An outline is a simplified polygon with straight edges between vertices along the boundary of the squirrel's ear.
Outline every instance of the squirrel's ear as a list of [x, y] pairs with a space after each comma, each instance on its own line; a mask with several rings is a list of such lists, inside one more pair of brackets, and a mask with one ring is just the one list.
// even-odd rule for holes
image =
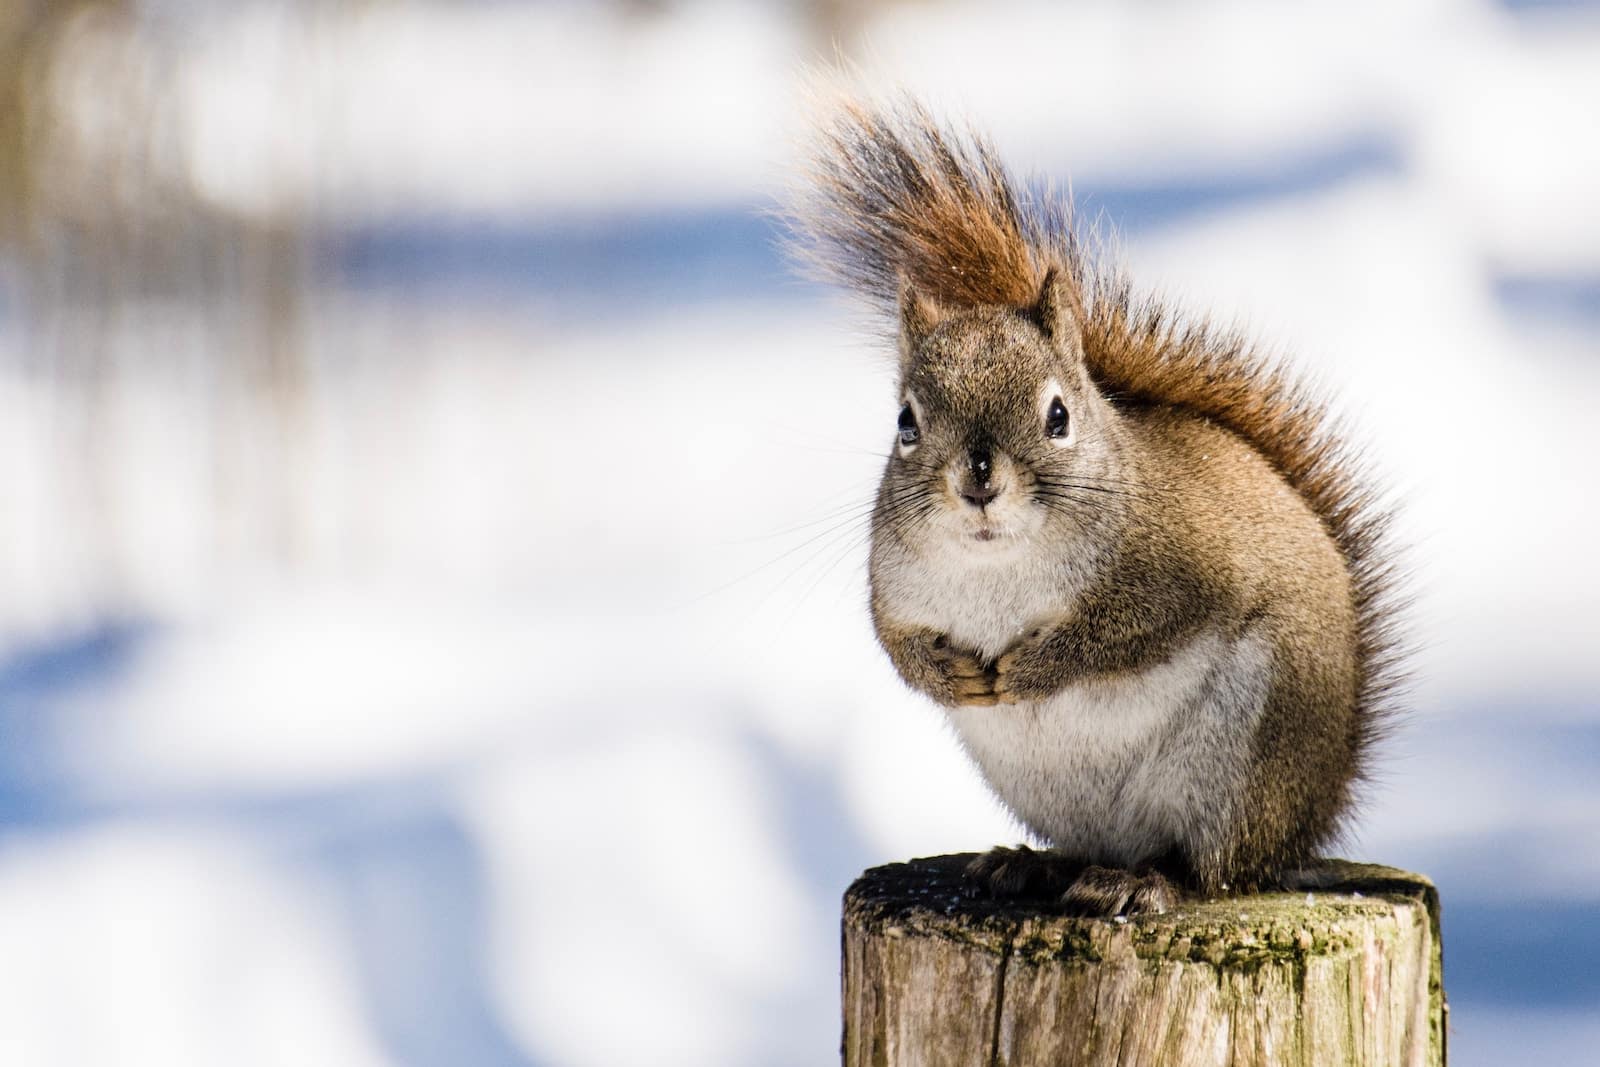
[[1051, 267], [1046, 273], [1034, 311], [1035, 317], [1041, 330], [1062, 349], [1069, 352], [1076, 352], [1081, 345], [1076, 294], [1059, 268]]
[[899, 332], [899, 347], [902, 364], [908, 362], [912, 353], [942, 318], [940, 310], [935, 304], [910, 285], [906, 280], [902, 279], [899, 292], [900, 327]]

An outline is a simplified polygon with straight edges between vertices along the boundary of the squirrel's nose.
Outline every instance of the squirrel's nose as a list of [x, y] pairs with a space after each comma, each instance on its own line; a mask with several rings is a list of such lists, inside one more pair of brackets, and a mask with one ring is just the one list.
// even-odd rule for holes
[[987, 448], [979, 447], [970, 450], [968, 458], [971, 478], [970, 483], [963, 486], [960, 494], [965, 501], [981, 509], [998, 496], [998, 491], [992, 488], [991, 481], [993, 466], [991, 453]]
[[982, 446], [969, 450], [969, 466], [975, 482], [982, 486], [988, 486], [992, 470], [992, 457], [990, 451]]

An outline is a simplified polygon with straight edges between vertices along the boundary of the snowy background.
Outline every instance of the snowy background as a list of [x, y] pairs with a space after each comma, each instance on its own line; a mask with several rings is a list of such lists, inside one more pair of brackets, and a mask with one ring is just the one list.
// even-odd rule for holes
[[904, 85], [992, 133], [1017, 168], [1071, 181], [1081, 206], [1117, 228], [1136, 278], [1187, 306], [1242, 324], [1335, 387], [1403, 502], [1418, 591], [1415, 707], [1345, 852], [1430, 873], [1442, 888], [1454, 1064], [1589, 1062], [1600, 1037], [1600, 570], [1592, 546], [1600, 508], [1600, 5], [1556, 2], [1124, 3], [195, 3], [75, 0], [0, 13], [0, 130], [27, 165], [0, 172], [11, 219], [0, 269], [0, 1062], [38, 1064], [817, 1064], [837, 1057], [837, 901], [853, 874], [875, 862], [1017, 840], [930, 707], [903, 691], [872, 642], [864, 610], [864, 514], [895, 416], [889, 367], [848, 302], [791, 278], [765, 215], [793, 171], [806, 68], [840, 51], [873, 83]]

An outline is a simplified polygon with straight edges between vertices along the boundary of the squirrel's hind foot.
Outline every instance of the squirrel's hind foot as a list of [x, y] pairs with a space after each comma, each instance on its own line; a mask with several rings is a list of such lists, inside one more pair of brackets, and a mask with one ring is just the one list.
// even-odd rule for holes
[[1175, 905], [1179, 894], [1177, 888], [1159, 871], [1138, 872], [1094, 866], [1083, 870], [1061, 896], [1060, 903], [1068, 914], [1081, 917], [1102, 918], [1128, 917], [1144, 913], [1162, 914]]
[[1180, 895], [1178, 887], [1158, 870], [1136, 871], [1086, 865], [1060, 853], [1023, 846], [996, 847], [972, 860], [963, 873], [974, 893], [998, 899], [1030, 898], [1056, 901], [1069, 916], [1107, 919], [1149, 913], [1160, 914], [1175, 906]]
[[1036, 850], [1025, 845], [1014, 847], [995, 847], [971, 861], [963, 874], [975, 891], [999, 899], [1026, 897], [1045, 899], [1057, 898], [1070, 887], [1083, 869], [1083, 864], [1052, 851]]

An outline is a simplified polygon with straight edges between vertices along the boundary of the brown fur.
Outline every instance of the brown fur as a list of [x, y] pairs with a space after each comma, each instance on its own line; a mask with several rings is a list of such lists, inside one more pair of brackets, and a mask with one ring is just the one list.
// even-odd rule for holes
[[[1090, 389], [1115, 406], [1098, 447], [1145, 491], [1111, 496], [1094, 512], [1108, 553], [1076, 616], [1039, 629], [993, 657], [954, 648], [933, 630], [907, 631], [873, 605], [880, 638], [906, 681], [945, 703], [1004, 703], [1043, 696], [1077, 678], [1114, 674], [1160, 661], [1203, 625], [1260, 631], [1274, 648], [1274, 685], [1258, 727], [1243, 820], [1215, 855], [1184, 854], [1173, 873], [1205, 890], [1261, 883], [1307, 861], [1336, 828], [1392, 710], [1397, 687], [1396, 582], [1385, 514], [1363, 482], [1363, 464], [1330, 423], [1318, 398], [1235, 336], [1178, 318], [1157, 303], [1136, 299], [1121, 274], [1095, 264], [1073, 227], [1070, 203], [1017, 187], [982, 139], [953, 135], [909, 103], [893, 113], [848, 104], [825, 133], [813, 172], [814, 195], [793, 211], [796, 244], [815, 270], [898, 315], [903, 375], [919, 392], [987, 426], [1005, 422], [984, 412], [1018, 402], [1036, 370], [971, 354], [1031, 351], [1023, 321], [1090, 379], [1064, 387]], [[1069, 906], [1117, 910], [1166, 902], [1167, 882], [1152, 871], [1116, 876], [1095, 866], [1096, 876], [1069, 893]], [[899, 537], [908, 507], [887, 476], [874, 536]], [[994, 884], [1017, 880], [1017, 857], [1011, 854], [990, 865]], [[929, 340], [941, 320], [956, 326]], [[1026, 480], [1026, 463], [1007, 475]]]
[[1058, 271], [1081, 324], [1084, 359], [1101, 390], [1124, 406], [1179, 407], [1230, 429], [1268, 460], [1327, 527], [1349, 568], [1357, 617], [1359, 686], [1356, 751], [1363, 773], [1373, 744], [1384, 732], [1403, 681], [1397, 620], [1405, 603], [1388, 535], [1390, 515], [1367, 485], [1365, 463], [1331, 421], [1319, 396], [1264, 359], [1245, 339], [1136, 296], [1121, 271], [1096, 263], [1074, 226], [1071, 203], [1045, 191], [1020, 189], [984, 138], [947, 130], [908, 100], [895, 109], [875, 110], [859, 102], [846, 103], [823, 134], [810, 177], [812, 194], [790, 209], [792, 248], [814, 275], [847, 287], [888, 311], [896, 306], [903, 286], [947, 307], [1033, 306], [1048, 271]]
[[878, 618], [875, 623], [897, 671], [915, 687], [946, 705], [992, 705], [998, 702], [995, 690], [997, 670], [971, 652], [951, 646], [946, 636], [930, 629], [901, 627], [886, 618]]

